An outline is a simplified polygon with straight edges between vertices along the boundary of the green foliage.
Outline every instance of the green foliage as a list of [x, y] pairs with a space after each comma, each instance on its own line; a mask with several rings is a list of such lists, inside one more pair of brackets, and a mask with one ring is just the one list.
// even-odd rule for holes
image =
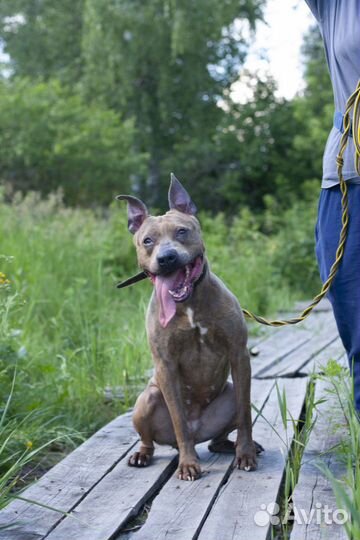
[[[16, 77], [29, 77], [31, 81], [59, 79], [71, 88], [71, 95], [84, 97], [86, 104], [116, 111], [120, 119], [133, 118], [137, 136], [132, 139], [131, 149], [141, 162], [130, 170], [133, 185], [150, 203], [160, 207], [163, 203], [162, 195], [171, 170], [181, 173], [184, 160], [196, 161], [190, 172], [206, 171], [216, 155], [216, 169], [221, 163], [221, 157], [216, 154], [215, 137], [224, 114], [217, 101], [236, 79], [246, 54], [249, 27], [253, 29], [260, 16], [264, 0], [250, 0], [218, 2], [214, 0], [150, 0], [144, 3], [137, 0], [79, 0], [60, 3], [53, 0], [26, 2], [22, 0], [9, 1], [3, 0], [0, 4], [0, 38], [11, 57], [12, 74]], [[63, 186], [66, 196], [73, 182], [54, 176], [51, 169], [47, 178], [26, 187], [46, 190], [46, 185], [51, 184], [51, 189]], [[102, 147], [91, 161], [106, 179], [107, 175], [106, 160], [101, 160]], [[85, 196], [85, 190], [75, 199], [75, 188], [67, 199], [73, 202], [92, 203], [92, 192]], [[106, 181], [100, 181], [96, 177], [91, 180], [100, 196], [106, 186]], [[122, 163], [126, 154], [120, 146], [117, 162]], [[77, 175], [77, 168], [76, 164], [69, 166], [70, 176]], [[150, 157], [145, 168], [141, 167], [144, 153]], [[201, 183], [206, 186], [207, 174], [202, 172]], [[38, 173], [38, 166], [31, 162], [33, 175]], [[112, 122], [104, 117], [97, 127]], [[10, 163], [17, 173], [16, 160]], [[21, 130], [28, 129], [21, 124]]]
[[276, 233], [274, 251], [277, 255], [276, 271], [278, 279], [284, 280], [290, 287], [294, 295], [303, 295], [305, 290], [309, 298], [314, 295], [320, 290], [321, 285], [314, 247], [314, 231], [317, 215], [318, 181], [309, 181], [302, 184], [298, 197], [289, 208], [283, 209], [281, 203], [270, 196], [265, 198], [266, 207], [263, 215], [264, 229], [267, 233]]
[[295, 160], [293, 142], [296, 133], [301, 129], [294, 119], [294, 105], [282, 98], [276, 98], [276, 83], [269, 78], [263, 80], [249, 76], [248, 85], [252, 92], [252, 98], [244, 104], [237, 104], [229, 100], [227, 104], [227, 112], [217, 136], [217, 146], [219, 155], [224, 162], [223, 168], [218, 171], [216, 189], [219, 200], [223, 201], [224, 209], [228, 212], [244, 204], [256, 210], [264, 209], [264, 195], [272, 194], [279, 199], [279, 202], [283, 208], [287, 202], [295, 200], [301, 185], [298, 162]]
[[[30, 193], [25, 199], [17, 198], [12, 207], [1, 205], [0, 233], [2, 240], [2, 250], [13, 257], [12, 262], [3, 262], [4, 273], [10, 278], [12, 291], [17, 291], [20, 304], [17, 309], [11, 311], [8, 323], [17, 336], [12, 342], [2, 341], [1, 364], [5, 374], [16, 360], [18, 364], [18, 384], [27, 390], [22, 394], [15, 393], [12, 402], [13, 410], [24, 414], [45, 407], [49, 410], [49, 415], [60, 415], [58, 425], [71, 427], [88, 433], [128, 407], [138, 390], [129, 383], [138, 373], [142, 374], [149, 360], [143, 321], [145, 306], [144, 293], [150, 286], [145, 284], [120, 295], [114, 286], [116, 281], [113, 254], [118, 256], [116, 272], [136, 266], [130, 237], [126, 232], [125, 213], [121, 216], [123, 235], [120, 243], [118, 234], [119, 218], [111, 213], [109, 221], [99, 217], [91, 210], [71, 210], [63, 206], [58, 196], [52, 196], [46, 201], [40, 201], [36, 195]], [[121, 386], [123, 395], [120, 401], [112, 400], [108, 404], [106, 388], [114, 389]], [[1, 390], [5, 393], [8, 382], [8, 375]]]
[[265, 235], [260, 230], [260, 221], [246, 208], [229, 224], [226, 223], [224, 216], [220, 214], [215, 218], [203, 215], [201, 220], [203, 227], [207, 250], [212, 270], [219, 275], [239, 299], [243, 307], [259, 313], [270, 312], [274, 314], [280, 305], [288, 305], [291, 301], [291, 293], [286, 283], [282, 281], [276, 270], [276, 263], [273, 252], [273, 239]]
[[[333, 103], [333, 97], [331, 83], [328, 68], [325, 59], [324, 49], [319, 29], [316, 24], [309, 30], [303, 45], [303, 52], [306, 69], [305, 70], [306, 87], [305, 90], [305, 97], [312, 113], [316, 113], [319, 117], [328, 111], [328, 106]], [[331, 118], [327, 116], [326, 120], [329, 121]]]
[[136, 136], [132, 120], [122, 120], [118, 114], [99, 105], [87, 105], [80, 96], [72, 94], [57, 81], [33, 84], [26, 80], [17, 79], [14, 83], [0, 83], [0, 115], [2, 119], [0, 127], [0, 178], [11, 183], [14, 189], [28, 190], [37, 189], [47, 193], [61, 186], [66, 195], [66, 200], [70, 202], [97, 204], [107, 202], [120, 191], [130, 190], [129, 179], [132, 170], [141, 170], [145, 160], [142, 154], [133, 155], [132, 147]]
[[[263, 212], [270, 194], [284, 210], [301, 196], [306, 182], [321, 177], [321, 159], [332, 116], [332, 95], [320, 34], [314, 27], [305, 39], [304, 51], [306, 88], [303, 94], [290, 101], [278, 97], [275, 81], [268, 77], [264, 79], [240, 71], [246, 55], [250, 29], [254, 29], [262, 14], [263, 0], [226, 1], [152, 0], [145, 3], [134, 0], [78, 0], [72, 4], [47, 1], [1, 0], [0, 5], [0, 38], [11, 58], [11, 78], [2, 83], [0, 89], [0, 112], [3, 120], [0, 129], [0, 175], [16, 189], [36, 189], [46, 194], [62, 187], [67, 203], [88, 205], [105, 204], [118, 191], [135, 191], [151, 205], [164, 209], [169, 172], [173, 171], [186, 182], [192, 182], [192, 197], [202, 201], [202, 209], [229, 215], [246, 206], [257, 212]], [[252, 98], [241, 104], [232, 102], [232, 84], [239, 78], [250, 87]]]
[[329, 382], [328, 393], [336, 396], [339, 407], [342, 412], [341, 423], [333, 425], [332, 430], [341, 430], [342, 440], [341, 444], [331, 450], [336, 454], [336, 458], [345, 465], [345, 473], [342, 477], [337, 476], [326, 463], [320, 463], [319, 467], [330, 483], [336, 498], [338, 508], [346, 511], [349, 518], [344, 524], [345, 531], [349, 540], [359, 538], [360, 534], [360, 465], [359, 461], [360, 449], [360, 432], [359, 413], [356, 409], [354, 397], [354, 380], [349, 374], [349, 370], [342, 367], [332, 360], [325, 366], [323, 378]]
[[[22, 488], [22, 481], [21, 476], [26, 468], [30, 471], [30, 467], [44, 455], [44, 451], [54, 450], [64, 446], [72, 446], [74, 441], [79, 439], [79, 435], [61, 425], [58, 411], [47, 409], [44, 402], [44, 408], [26, 408], [22, 407], [23, 396], [29, 389], [23, 369], [19, 365], [23, 362], [26, 355], [26, 349], [19, 344], [21, 332], [20, 328], [13, 328], [11, 321], [18, 315], [23, 303], [18, 294], [13, 292], [13, 285], [3, 272], [0, 277], [0, 509], [5, 506], [13, 495], [14, 490]], [[0, 256], [1, 266], [11, 265], [11, 258]]]
[[[196, 167], [202, 169], [203, 158], [209, 160], [215, 148], [211, 140], [224, 113], [217, 105], [218, 99], [237, 77], [238, 69], [245, 59], [246, 43], [242, 33], [231, 32], [235, 17], [247, 18], [252, 25], [259, 16], [262, 1], [242, 2], [233, 1], [219, 2], [212, 0], [188, 1], [153, 0], [146, 2], [130, 1], [86, 0], [84, 16], [83, 51], [85, 63], [83, 84], [86, 95], [91, 99], [103, 100], [112, 107], [126, 110], [135, 117], [139, 135], [138, 148], [148, 152], [150, 156], [147, 178], [139, 175], [138, 181], [143, 196], [152, 204], [162, 205], [161, 192], [167, 183], [170, 170], [181, 170], [183, 166], [182, 146], [186, 148], [186, 159], [196, 159]], [[189, 153], [189, 146], [196, 149], [194, 154]]]
[[11, 57], [11, 67], [14, 73], [23, 77], [42, 78], [47, 79], [53, 76], [67, 82], [78, 81], [82, 70], [81, 49], [81, 34], [83, 22], [83, 0], [63, 0], [59, 2], [55, 0], [45, 0], [40, 2], [36, 0], [0, 0], [0, 35], [6, 46], [6, 51]]
[[301, 124], [302, 128], [296, 135], [294, 139], [294, 148], [297, 156], [301, 157], [300, 166], [303, 180], [320, 177], [322, 169], [322, 157], [328, 135], [333, 123], [333, 114], [334, 108], [331, 84], [320, 33], [318, 27], [314, 26], [310, 30], [307, 36], [303, 47], [303, 51], [306, 68], [305, 72], [306, 88], [303, 96], [294, 100], [294, 121]]

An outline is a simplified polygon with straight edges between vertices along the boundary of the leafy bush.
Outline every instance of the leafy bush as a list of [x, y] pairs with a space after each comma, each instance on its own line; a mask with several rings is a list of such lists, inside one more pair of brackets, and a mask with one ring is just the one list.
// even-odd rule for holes
[[27, 79], [10, 82], [0, 82], [0, 178], [10, 183], [14, 189], [29, 190], [40, 190], [45, 194], [62, 187], [68, 202], [94, 204], [108, 202], [109, 197], [129, 188], [131, 174], [140, 173], [145, 161], [145, 156], [140, 153], [134, 154], [133, 148], [136, 136], [136, 131], [131, 119], [123, 120], [120, 115], [100, 105], [90, 105], [84, 102], [80, 94], [72, 94], [57, 81], [31, 83]]
[[[3, 251], [12, 256], [12, 262], [3, 262], [3, 271], [10, 277], [12, 289], [17, 292], [21, 304], [10, 315], [9, 326], [19, 330], [16, 350], [22, 348], [23, 356], [19, 361], [19, 377], [27, 392], [20, 396], [15, 393], [12, 403], [14, 408], [25, 413], [43, 406], [52, 407], [52, 413], [61, 414], [59, 424], [82, 430], [87, 434], [130, 405], [134, 396], [124, 389], [123, 400], [108, 403], [104, 396], [106, 387], [126, 386], [134, 375], [144, 371], [149, 355], [146, 344], [143, 317], [145, 308], [144, 291], [150, 286], [146, 283], [121, 295], [115, 288], [116, 274], [136, 266], [134, 253], [130, 253], [131, 240], [126, 229], [124, 212], [122, 229], [124, 238], [122, 244], [117, 245], [118, 237], [114, 232], [118, 227], [118, 216], [112, 213], [108, 219], [104, 219], [91, 210], [71, 209], [64, 207], [60, 195], [53, 195], [44, 201], [33, 192], [24, 197], [16, 197], [11, 207], [3, 204], [0, 208], [0, 233]], [[7, 348], [1, 358], [3, 368], [9, 364]], [[118, 259], [111, 260], [111, 253], [119, 253]]]
[[[24, 396], [29, 388], [29, 381], [25, 374], [25, 370], [22, 365], [26, 356], [26, 350], [24, 346], [20, 346], [21, 332], [19, 328], [12, 328], [11, 323], [12, 316], [21, 308], [22, 303], [17, 294], [12, 292], [12, 286], [11, 282], [4, 273], [0, 271], [0, 509], [7, 504], [14, 494], [13, 492], [23, 487], [23, 476], [30, 473], [34, 466], [34, 462], [44, 457], [44, 452], [62, 448], [73, 444], [73, 440], [80, 439], [78, 435], [62, 426], [58, 413], [46, 407], [47, 403], [42, 404], [44, 408], [28, 408], [27, 412], [23, 406]], [[0, 261], [4, 264], [4, 259], [11, 263], [8, 258], [0, 255]]]
[[314, 233], [317, 214], [317, 206], [319, 187], [317, 181], [308, 181], [302, 186], [299, 198], [285, 210], [281, 210], [281, 206], [271, 197], [267, 197], [267, 209], [263, 217], [265, 229], [268, 233], [272, 232], [273, 246], [272, 266], [278, 278], [285, 283], [292, 290], [294, 295], [308, 298], [319, 292], [321, 285], [315, 253], [315, 244]]

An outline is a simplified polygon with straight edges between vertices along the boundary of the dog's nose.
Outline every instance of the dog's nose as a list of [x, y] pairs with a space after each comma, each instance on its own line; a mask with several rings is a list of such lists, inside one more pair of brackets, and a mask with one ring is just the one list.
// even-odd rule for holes
[[170, 272], [176, 270], [177, 266], [178, 266], [179, 258], [177, 251], [173, 249], [160, 253], [157, 257], [157, 261], [161, 270], [163, 270], [167, 272]]

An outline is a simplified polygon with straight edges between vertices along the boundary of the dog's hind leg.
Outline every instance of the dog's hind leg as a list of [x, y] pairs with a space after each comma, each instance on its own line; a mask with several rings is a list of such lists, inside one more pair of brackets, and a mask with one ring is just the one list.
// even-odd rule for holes
[[[234, 441], [228, 440], [227, 433], [222, 436], [212, 439], [207, 448], [212, 452], [216, 453], [220, 453], [235, 454], [235, 445]], [[255, 441], [253, 441], [256, 449], [256, 454], [258, 455], [264, 451], [263, 446]]]
[[[228, 382], [223, 391], [205, 410], [202, 416], [201, 421], [202, 428], [198, 434], [198, 441], [212, 439], [208, 447], [211, 452], [219, 453], [234, 454], [236, 451], [234, 442], [228, 439], [229, 433], [236, 429], [236, 415], [235, 408], [236, 404], [233, 384]], [[260, 444], [254, 441], [255, 448], [257, 454], [261, 453], [264, 449]]]
[[156, 385], [150, 382], [146, 389], [141, 393], [136, 402], [133, 415], [133, 424], [141, 439], [140, 449], [129, 457], [128, 464], [135, 467], [145, 467], [150, 464], [154, 453], [154, 441], [160, 444], [176, 445], [175, 435], [168, 410], [161, 392]]
[[214, 399], [206, 408], [202, 413], [200, 420], [200, 427], [197, 432], [195, 437], [197, 443], [211, 439], [209, 450], [213, 452], [230, 453], [235, 453], [234, 443], [227, 439], [228, 434], [236, 428], [236, 415], [235, 408], [236, 402], [232, 383], [228, 382], [221, 394]]
[[217, 437], [212, 439], [208, 446], [208, 448], [211, 452], [218, 453], [234, 454], [235, 456], [235, 445], [234, 441], [229, 440], [227, 436], [228, 436], [228, 432], [222, 436]]

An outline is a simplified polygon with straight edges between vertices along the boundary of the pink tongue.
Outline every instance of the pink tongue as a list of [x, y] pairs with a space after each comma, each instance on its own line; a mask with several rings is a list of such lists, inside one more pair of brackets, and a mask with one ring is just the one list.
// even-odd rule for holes
[[159, 306], [159, 319], [161, 326], [165, 328], [174, 316], [176, 312], [176, 304], [172, 296], [170, 295], [169, 290], [173, 289], [177, 279], [177, 274], [169, 276], [155, 276], [155, 287], [157, 299]]

